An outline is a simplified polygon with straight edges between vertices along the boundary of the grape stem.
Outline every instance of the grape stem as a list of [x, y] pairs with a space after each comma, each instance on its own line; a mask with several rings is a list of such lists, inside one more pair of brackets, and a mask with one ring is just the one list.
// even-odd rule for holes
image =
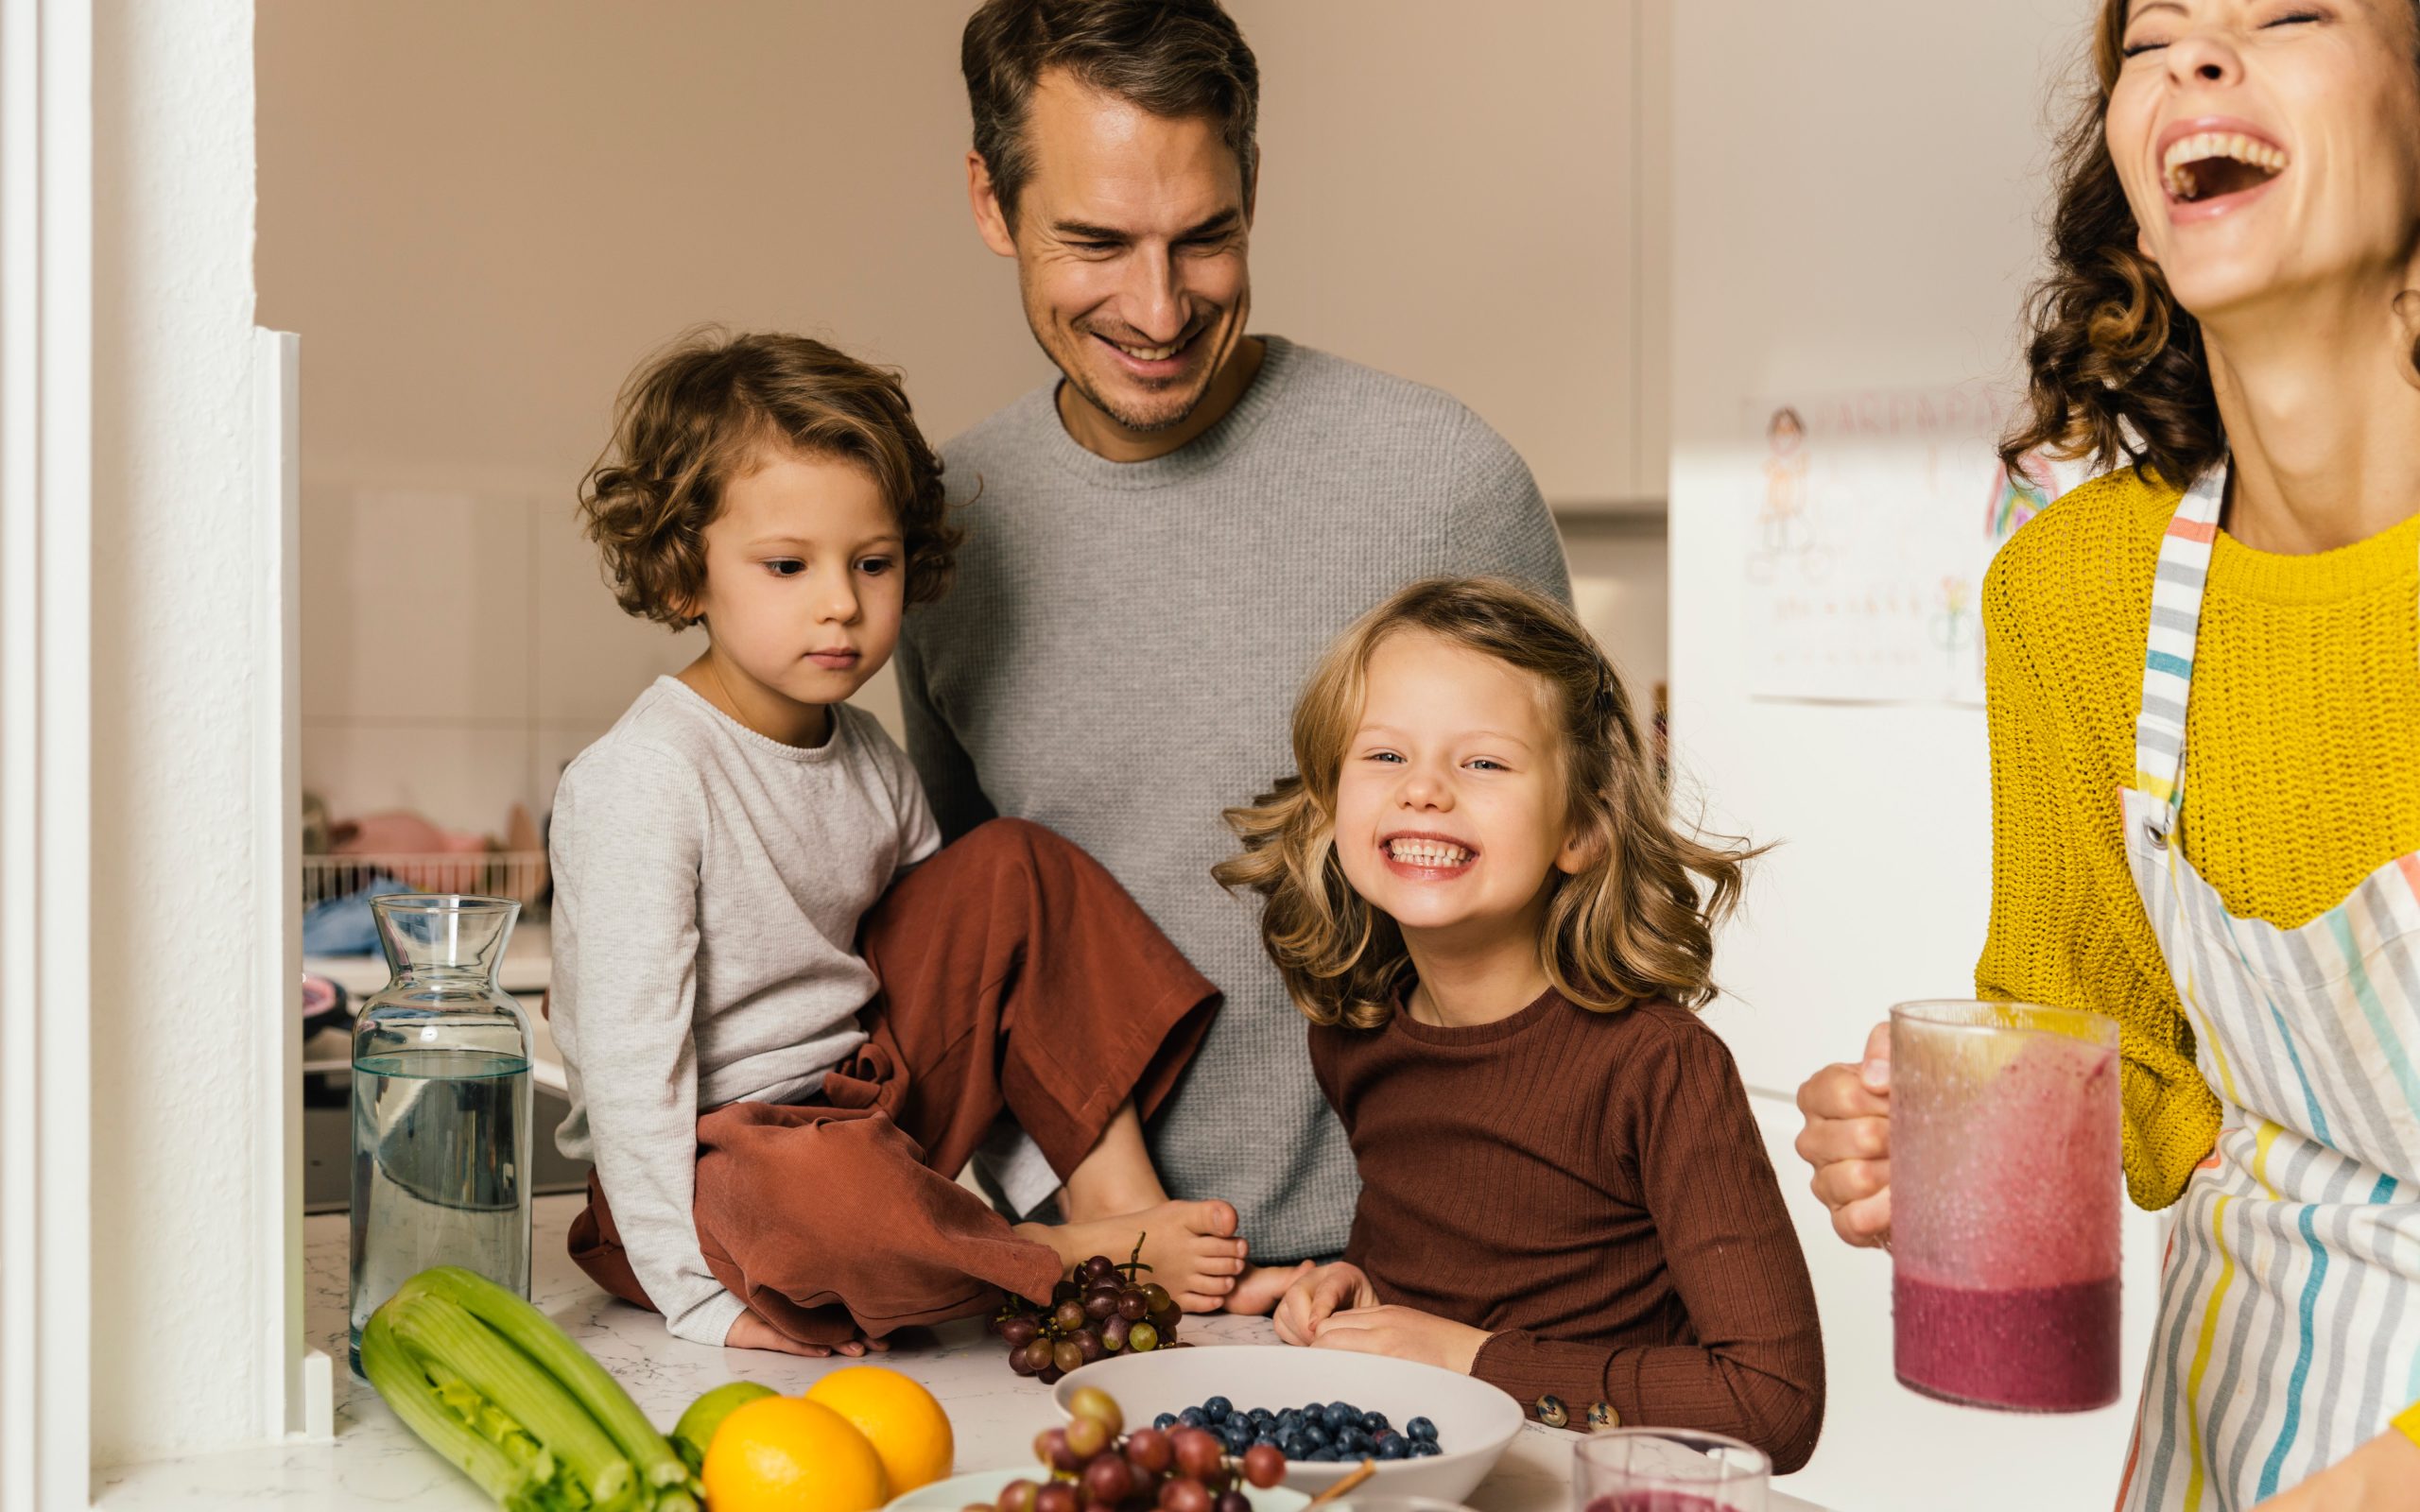
[[1129, 1261], [1113, 1267], [1124, 1273], [1130, 1284], [1135, 1280], [1137, 1272], [1154, 1269], [1150, 1264], [1140, 1261], [1140, 1252], [1148, 1236], [1148, 1231], [1139, 1233]]

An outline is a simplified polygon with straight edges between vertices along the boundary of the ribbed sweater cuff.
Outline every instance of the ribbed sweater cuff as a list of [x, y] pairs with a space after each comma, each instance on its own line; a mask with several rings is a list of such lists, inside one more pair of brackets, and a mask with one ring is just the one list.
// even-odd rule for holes
[[747, 1308], [743, 1299], [725, 1289], [687, 1310], [677, 1319], [667, 1319], [668, 1331], [684, 1341], [717, 1348], [724, 1347], [731, 1329]]
[[1550, 1426], [1587, 1431], [1590, 1409], [1603, 1406], [1616, 1416], [1610, 1427], [1632, 1422], [1642, 1407], [1634, 1366], [1624, 1370], [1617, 1362], [1618, 1350], [1599, 1346], [1544, 1340], [1525, 1329], [1496, 1332], [1482, 1345], [1473, 1363], [1472, 1373], [1513, 1397], [1528, 1417]]

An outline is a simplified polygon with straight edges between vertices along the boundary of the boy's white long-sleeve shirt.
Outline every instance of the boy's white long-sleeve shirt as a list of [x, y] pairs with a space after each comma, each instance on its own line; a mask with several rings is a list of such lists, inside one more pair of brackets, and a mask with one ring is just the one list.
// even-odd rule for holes
[[856, 944], [860, 918], [901, 873], [939, 850], [940, 833], [908, 760], [869, 714], [838, 705], [829, 740], [816, 748], [790, 747], [745, 729], [680, 680], [665, 676], [646, 690], [610, 731], [570, 764], [557, 791], [550, 838], [554, 878], [550, 1026], [566, 1066], [572, 1110], [557, 1134], [565, 1155], [593, 1161], [634, 1274], [677, 1337], [718, 1347], [745, 1306], [711, 1275], [702, 1255], [693, 1213], [699, 1114], [736, 1101], [796, 1102], [810, 1096], [864, 1039], [857, 1016], [878, 988]]

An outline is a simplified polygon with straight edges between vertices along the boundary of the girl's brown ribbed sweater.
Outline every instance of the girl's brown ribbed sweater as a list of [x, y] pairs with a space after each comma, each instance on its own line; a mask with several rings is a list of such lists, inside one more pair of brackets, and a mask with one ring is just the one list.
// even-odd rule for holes
[[1364, 1181], [1345, 1257], [1364, 1270], [1382, 1298], [1493, 1331], [1472, 1371], [1511, 1393], [1531, 1416], [1634, 1425], [1685, 1426], [1726, 1433], [1761, 1447], [1787, 1472], [1812, 1454], [1824, 1411], [1824, 1362], [1812, 1285], [1744, 1090], [1723, 1041], [1688, 1011], [1659, 1002], [1607, 1015], [1576, 1008], [1551, 991], [1510, 1019], [1462, 1029], [1426, 1025], [1400, 1011], [1378, 1030], [1313, 1027], [1310, 1053], [1321, 1086], [1345, 1126]]

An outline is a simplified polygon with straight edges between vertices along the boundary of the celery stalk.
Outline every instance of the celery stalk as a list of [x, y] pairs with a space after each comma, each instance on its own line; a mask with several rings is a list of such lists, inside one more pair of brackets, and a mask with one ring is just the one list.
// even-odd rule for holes
[[444, 1296], [500, 1334], [558, 1381], [621, 1450], [652, 1497], [673, 1488], [692, 1490], [690, 1470], [664, 1435], [656, 1430], [618, 1383], [548, 1318], [525, 1300], [491, 1281], [460, 1267], [443, 1266], [424, 1271], [408, 1280], [397, 1295]]
[[624, 1512], [653, 1498], [642, 1496], [631, 1466], [610, 1435], [563, 1386], [522, 1351], [445, 1296], [429, 1293], [411, 1294], [407, 1288], [393, 1298], [390, 1328], [408, 1351], [424, 1362], [452, 1370], [468, 1388], [509, 1418], [576, 1476], [599, 1512]]
[[365, 1323], [361, 1345], [363, 1373], [389, 1406], [415, 1435], [461, 1470], [493, 1500], [505, 1506], [538, 1508], [553, 1473], [552, 1461], [543, 1453], [528, 1461], [519, 1460], [504, 1447], [476, 1433], [441, 1400], [437, 1388], [394, 1335], [389, 1312], [382, 1307]]

